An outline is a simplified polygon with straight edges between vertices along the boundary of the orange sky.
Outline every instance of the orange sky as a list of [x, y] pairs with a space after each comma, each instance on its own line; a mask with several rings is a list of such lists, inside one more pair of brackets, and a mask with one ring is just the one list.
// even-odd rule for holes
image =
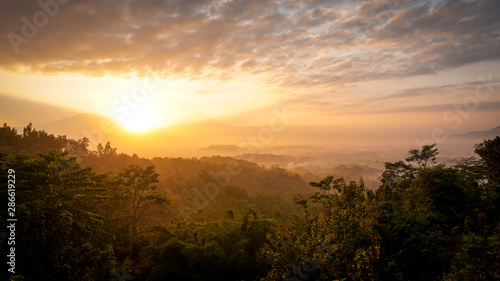
[[197, 113], [234, 125], [262, 126], [267, 124], [273, 111], [285, 107], [296, 116], [291, 126], [331, 126], [346, 134], [362, 131], [375, 135], [390, 132], [427, 136], [438, 126], [448, 134], [487, 129], [500, 125], [500, 3], [494, 0], [390, 1], [319, 1], [202, 0], [92, 1], [43, 0], [39, 2], [5, 1], [0, 2], [0, 33], [4, 34], [0, 48], [0, 101], [5, 107], [0, 114], [3, 121], [16, 126], [24, 126], [29, 121], [43, 125], [84, 111], [113, 118], [131, 130], [140, 131], [171, 125]]

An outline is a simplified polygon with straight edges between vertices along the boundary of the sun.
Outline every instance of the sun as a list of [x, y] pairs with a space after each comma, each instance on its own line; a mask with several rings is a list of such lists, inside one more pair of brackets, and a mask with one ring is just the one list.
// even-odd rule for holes
[[128, 114], [124, 114], [118, 118], [114, 118], [121, 124], [121, 126], [125, 129], [130, 132], [137, 133], [144, 133], [160, 127], [161, 127], [160, 117], [156, 110], [148, 104], [142, 104], [136, 108], [129, 108]]

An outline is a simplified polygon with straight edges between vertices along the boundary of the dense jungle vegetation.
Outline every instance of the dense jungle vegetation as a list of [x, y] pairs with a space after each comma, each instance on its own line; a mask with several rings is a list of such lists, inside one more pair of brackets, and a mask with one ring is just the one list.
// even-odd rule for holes
[[[89, 151], [88, 139], [74, 140], [33, 129], [30, 123], [21, 133], [5, 124], [0, 129], [0, 173], [4, 183], [0, 202], [8, 202], [7, 181], [9, 168], [15, 171], [16, 225], [16, 271], [13, 275], [3, 269], [0, 273], [1, 280], [231, 280], [500, 280], [500, 137], [485, 140], [474, 147], [477, 156], [464, 159], [455, 165], [435, 164], [439, 152], [434, 143], [410, 150], [406, 159], [386, 164], [378, 190], [367, 190], [362, 180], [347, 182], [341, 178], [327, 177], [320, 181], [307, 183], [298, 175], [277, 167], [266, 168], [254, 163], [229, 157], [179, 158], [158, 157], [151, 159], [120, 153], [108, 143]], [[0, 232], [1, 255], [5, 258], [9, 254], [8, 235], [5, 226]], [[0, 213], [3, 225], [7, 225], [7, 203]]]

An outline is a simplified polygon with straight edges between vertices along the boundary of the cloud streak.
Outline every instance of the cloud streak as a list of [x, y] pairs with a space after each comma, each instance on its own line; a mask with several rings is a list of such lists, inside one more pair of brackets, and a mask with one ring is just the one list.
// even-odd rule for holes
[[[500, 101], [492, 95], [500, 86], [500, 81], [492, 80], [487, 82], [483, 81], [475, 81], [463, 83], [451, 84], [447, 84], [438, 86], [416, 87], [402, 89], [391, 94], [379, 96], [370, 97], [370, 93], [361, 96], [353, 94], [353, 89], [345, 89], [352, 94], [345, 95], [340, 92], [322, 93], [310, 93], [306, 95], [300, 95], [292, 96], [284, 101], [289, 104], [294, 104], [303, 108], [308, 109], [319, 115], [361, 115], [365, 114], [408, 113], [419, 113], [442, 112], [452, 109], [467, 103], [467, 107], [478, 106], [477, 111], [496, 111], [500, 110]], [[478, 102], [478, 104], [472, 105], [470, 103]]]

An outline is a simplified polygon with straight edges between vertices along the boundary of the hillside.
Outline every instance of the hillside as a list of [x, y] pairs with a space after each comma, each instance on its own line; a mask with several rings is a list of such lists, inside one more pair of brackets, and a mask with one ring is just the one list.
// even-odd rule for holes
[[452, 138], [459, 139], [475, 139], [480, 140], [487, 139], [491, 139], [495, 137], [500, 135], [500, 126], [488, 130], [480, 131], [473, 131], [463, 134], [461, 134], [453, 135]]
[[[23, 280], [83, 280], [108, 280], [110, 271], [116, 278], [158, 281], [168, 279], [197, 281], [206, 280], [282, 280], [291, 276], [293, 267], [302, 277], [307, 273], [315, 274], [311, 280], [336, 280], [339, 276], [346, 280], [392, 280], [394, 275], [406, 280], [496, 280], [500, 273], [498, 259], [500, 248], [498, 221], [500, 190], [499, 155], [500, 137], [480, 143], [474, 148], [479, 158], [468, 158], [455, 165], [435, 164], [435, 157], [439, 152], [435, 144], [408, 151], [413, 157], [386, 164], [383, 172], [365, 165], [338, 165], [332, 168], [332, 174], [308, 184], [299, 175], [276, 166], [266, 167], [246, 160], [220, 156], [193, 158], [160, 157], [146, 158], [120, 153], [108, 143], [86, 152], [76, 149], [86, 142], [55, 136], [28, 126], [20, 134], [5, 124], [0, 130], [0, 162], [2, 177], [9, 180], [9, 188], [0, 194], [3, 198], [16, 204], [15, 216], [20, 222], [9, 236], [16, 238], [15, 253], [22, 253], [23, 259], [16, 260]], [[350, 181], [339, 178], [334, 172], [347, 176], [382, 173], [382, 184], [375, 190], [368, 190], [362, 181]], [[254, 155], [269, 161], [289, 160], [277, 155]], [[302, 165], [295, 165], [294, 170], [312, 176]], [[6, 209], [1, 216], [4, 220], [14, 212]], [[485, 273], [484, 278], [476, 278], [478, 272]], [[5, 256], [10, 253], [1, 249], [1, 254]], [[0, 236], [6, 238], [10, 234], [3, 232]]]
[[129, 165], [134, 164], [145, 167], [149, 165], [155, 166], [156, 170], [160, 175], [160, 183], [167, 188], [175, 192], [180, 192], [185, 188], [196, 188], [203, 189], [205, 185], [212, 183], [216, 183], [221, 187], [225, 187], [228, 185], [236, 186], [245, 190], [250, 194], [263, 193], [275, 193], [286, 194], [309, 193], [315, 190], [297, 174], [288, 172], [284, 169], [276, 167], [266, 168], [255, 163], [229, 157], [216, 156], [197, 158], [182, 158], [156, 157], [152, 159], [142, 158], [135, 157], [123, 154], [114, 154], [101, 156], [91, 155], [80, 157], [80, 162], [84, 165], [92, 166], [97, 172], [105, 172], [110, 171], [116, 173]]

